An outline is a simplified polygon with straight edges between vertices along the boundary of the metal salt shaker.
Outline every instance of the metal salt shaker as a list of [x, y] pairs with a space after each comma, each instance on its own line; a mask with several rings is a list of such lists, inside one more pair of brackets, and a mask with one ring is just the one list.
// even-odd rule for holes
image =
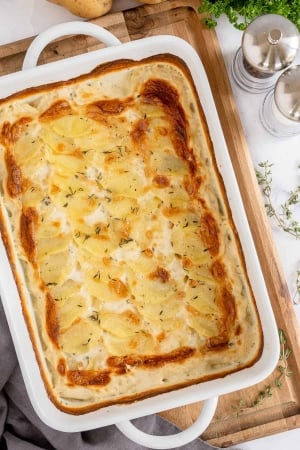
[[282, 73], [276, 82], [275, 87], [268, 92], [261, 104], [260, 113], [260, 120], [267, 131], [271, 134], [277, 137], [289, 137], [300, 134], [300, 65], [293, 65]]
[[278, 76], [278, 73], [291, 65], [295, 59], [299, 46], [299, 33], [296, 26], [290, 21], [281, 15], [275, 14], [265, 14], [255, 19], [251, 22], [243, 33], [241, 46], [236, 53], [232, 63], [231, 70], [232, 77], [239, 87], [246, 91], [254, 93], [260, 93], [269, 90], [274, 84]]

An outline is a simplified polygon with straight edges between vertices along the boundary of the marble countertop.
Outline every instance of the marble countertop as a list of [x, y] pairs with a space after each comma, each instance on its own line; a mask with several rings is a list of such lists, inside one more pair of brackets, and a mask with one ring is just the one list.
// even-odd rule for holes
[[[259, 106], [264, 94], [252, 94], [242, 91], [231, 79], [232, 86], [254, 167], [258, 168], [259, 163], [267, 161], [272, 164], [272, 200], [275, 207], [279, 211], [281, 206], [287, 199], [290, 192], [300, 185], [300, 135], [291, 138], [279, 139], [268, 134], [264, 129], [259, 121]], [[79, 19], [60, 7], [44, 0], [0, 0], [0, 45], [4, 44], [37, 34], [53, 24]], [[295, 297], [297, 273], [300, 269], [300, 241], [280, 229], [274, 220], [270, 218], [273, 236], [280, 260], [292, 298]], [[242, 32], [235, 30], [225, 17], [221, 17], [216, 29], [225, 63], [229, 74], [232, 59], [241, 42]], [[300, 428], [291, 431], [245, 443], [240, 447], [245, 450], [264, 450], [268, 448], [279, 450], [283, 447], [298, 448], [300, 437]], [[117, 10], [129, 6], [141, 5], [133, 0], [115, 0], [113, 9]], [[299, 204], [293, 211], [293, 218], [300, 223], [300, 209]], [[300, 305], [293, 305], [300, 325]], [[294, 63], [300, 64], [300, 51]], [[295, 300], [299, 302], [300, 298], [296, 296]]]

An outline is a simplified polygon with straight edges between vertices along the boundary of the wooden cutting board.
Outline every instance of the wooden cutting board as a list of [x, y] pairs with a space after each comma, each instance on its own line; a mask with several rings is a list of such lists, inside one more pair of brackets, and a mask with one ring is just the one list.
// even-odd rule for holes
[[[296, 359], [300, 351], [300, 333], [286, 282], [278, 258], [253, 167], [246, 141], [215, 31], [204, 28], [197, 10], [199, 5], [199, 0], [170, 0], [156, 5], [146, 5], [123, 12], [110, 14], [91, 21], [106, 28], [117, 36], [123, 42], [137, 39], [152, 35], [166, 34], [175, 35], [185, 39], [194, 47], [199, 54], [207, 73], [234, 169], [237, 178], [267, 287], [279, 329], [283, 330], [292, 353], [288, 360], [289, 369], [293, 372], [291, 377], [282, 377], [282, 388], [277, 387], [274, 382], [280, 374], [278, 369], [267, 379], [258, 385], [220, 397], [213, 421], [201, 437], [216, 446], [225, 447], [268, 435], [300, 427], [300, 358]], [[103, 47], [95, 39], [84, 36], [69, 36], [50, 43], [41, 56], [39, 63], [48, 62]], [[0, 75], [20, 70], [25, 52], [33, 37], [0, 47]], [[161, 413], [166, 418], [182, 428], [189, 426], [197, 416], [202, 404], [198, 403]]]

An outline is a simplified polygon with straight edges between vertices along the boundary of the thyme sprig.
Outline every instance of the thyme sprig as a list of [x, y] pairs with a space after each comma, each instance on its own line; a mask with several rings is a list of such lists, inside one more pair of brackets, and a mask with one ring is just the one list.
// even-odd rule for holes
[[296, 281], [296, 291], [293, 297], [293, 302], [296, 306], [297, 305], [300, 303], [300, 270], [297, 270]]
[[292, 353], [292, 349], [288, 347], [287, 346], [287, 340], [283, 330], [279, 328], [280, 353], [279, 360], [280, 364], [276, 367], [280, 374], [275, 380], [275, 386], [279, 387], [279, 389], [282, 385], [282, 379], [285, 377], [289, 378], [290, 377], [291, 377], [293, 373], [290, 369], [288, 364], [288, 360]]
[[235, 417], [240, 417], [244, 413], [252, 409], [260, 406], [269, 398], [273, 396], [274, 390], [282, 387], [285, 379], [291, 377], [293, 374], [289, 366], [288, 361], [293, 351], [287, 346], [287, 340], [284, 332], [281, 328], [278, 331], [280, 346], [280, 352], [279, 359], [277, 367], [277, 375], [273, 382], [268, 384], [261, 391], [260, 389], [253, 401], [247, 403], [244, 399], [240, 399], [236, 404], [231, 405], [232, 411], [233, 409]]
[[[290, 193], [286, 201], [280, 205], [281, 212], [277, 212], [272, 202], [272, 169], [273, 164], [266, 161], [258, 164], [258, 165], [262, 170], [255, 169], [258, 182], [261, 188], [266, 201], [265, 204], [267, 215], [275, 220], [277, 224], [281, 229], [297, 239], [300, 237], [300, 223], [294, 218], [293, 213], [294, 213], [293, 208], [300, 203], [300, 186], [298, 186], [292, 191]], [[292, 300], [295, 305], [300, 304], [300, 270], [297, 270], [296, 277], [296, 290]]]
[[272, 169], [273, 164], [267, 161], [257, 164], [262, 170], [256, 169], [256, 175], [259, 185], [261, 186], [262, 192], [265, 198], [265, 206], [268, 217], [273, 218], [277, 224], [281, 229], [297, 239], [300, 239], [300, 224], [294, 217], [294, 207], [298, 204], [300, 204], [300, 185], [291, 191], [286, 201], [280, 205], [280, 209], [278, 212], [272, 202]]

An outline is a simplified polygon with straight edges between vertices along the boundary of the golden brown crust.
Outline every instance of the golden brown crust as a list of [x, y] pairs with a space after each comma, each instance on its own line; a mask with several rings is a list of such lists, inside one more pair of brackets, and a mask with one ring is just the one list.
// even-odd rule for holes
[[50, 121], [56, 118], [62, 117], [69, 114], [72, 114], [72, 109], [70, 105], [66, 100], [62, 99], [63, 100], [59, 100], [54, 103], [48, 108], [40, 114], [39, 119], [41, 121]]
[[[5, 243], [19, 289], [24, 313], [49, 397], [63, 411], [79, 414], [112, 404], [128, 402], [225, 375], [251, 365], [261, 356], [262, 333], [241, 247], [232, 218], [223, 183], [218, 170], [205, 118], [189, 71], [180, 59], [171, 55], [159, 55], [139, 61], [122, 60], [101, 65], [91, 73], [72, 80], [30, 89], [0, 101], [0, 142], [4, 167], [2, 193], [6, 207], [19, 217], [18, 225], [12, 220], [14, 245], [8, 235], [3, 217], [0, 221]], [[15, 251], [25, 263], [25, 275], [36, 311], [38, 336], [34, 329], [14, 261]], [[115, 94], [107, 80], [120, 76], [118, 88], [126, 94]], [[38, 349], [38, 338], [44, 344], [45, 356]], [[20, 110], [7, 114], [12, 103]], [[32, 146], [33, 155], [27, 158], [27, 145]], [[121, 379], [129, 386], [122, 390]], [[36, 165], [36, 175], [32, 175], [32, 165]]]

